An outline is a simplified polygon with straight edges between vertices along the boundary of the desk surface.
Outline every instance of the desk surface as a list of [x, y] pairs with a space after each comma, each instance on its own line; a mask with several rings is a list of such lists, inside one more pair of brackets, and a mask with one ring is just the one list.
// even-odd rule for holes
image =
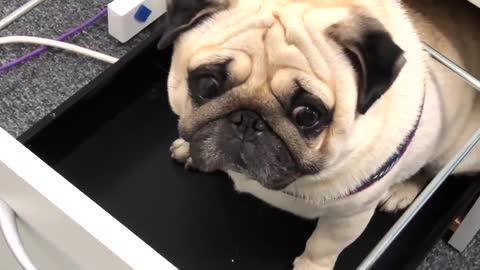
[[[72, 53], [57, 49], [51, 49], [45, 53], [6, 72], [0, 72], [0, 126], [15, 136], [19, 135], [85, 85], [110, 65], [105, 63]], [[106, 0], [72, 1], [47, 0], [35, 9], [0, 32], [0, 36], [19, 35], [29, 35], [42, 37], [53, 38], [74, 27], [91, 17], [101, 10], [110, 1]], [[126, 44], [122, 44], [107, 34], [107, 22], [106, 17], [90, 27], [66, 41], [117, 57], [120, 57], [146, 37], [148, 32], [143, 33], [130, 41]], [[33, 46], [16, 44], [0, 47], [0, 63], [2, 64], [32, 50]], [[0, 17], [3, 17], [23, 4], [27, 0], [0, 0]]]
[[[107, 64], [81, 56], [54, 49], [32, 60], [0, 74], [0, 126], [16, 137], [26, 130], [34, 123], [43, 117], [107, 68]], [[87, 1], [65, 0], [47, 0], [43, 4], [8, 27], [0, 32], [0, 36], [17, 35], [31, 35], [52, 38], [92, 16], [108, 3], [108, 0], [91, 0]], [[443, 241], [439, 242], [426, 259], [420, 269], [480, 269], [480, 260], [476, 254], [480, 254], [480, 236], [477, 237], [464, 254], [459, 255]], [[150, 31], [144, 32], [126, 44], [121, 44], [107, 34], [106, 17], [96, 24], [67, 41], [109, 54], [116, 57], [120, 57], [146, 37]], [[32, 46], [14, 45], [14, 46], [0, 46], [0, 65], [31, 50]], [[21, 5], [27, 0], [0, 0], [0, 19]]]

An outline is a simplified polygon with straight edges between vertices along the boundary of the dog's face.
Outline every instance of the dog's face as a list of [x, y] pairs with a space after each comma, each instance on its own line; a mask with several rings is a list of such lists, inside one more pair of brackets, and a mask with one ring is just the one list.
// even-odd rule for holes
[[175, 41], [175, 48], [168, 86], [171, 106], [180, 117], [179, 129], [181, 137], [190, 143], [191, 156], [195, 165], [206, 171], [220, 170], [241, 172], [270, 189], [283, 189], [300, 177], [334, 169], [336, 164], [361, 146], [355, 139], [364, 122], [372, 121], [367, 115], [374, 115], [376, 102], [391, 86], [405, 63], [402, 49], [397, 46], [377, 15], [362, 3], [371, 1], [336, 1], [314, 0], [307, 1], [277, 0], [252, 1], [230, 0], [173, 0], [168, 3], [168, 17], [163, 26], [166, 31], [158, 47], [164, 47]]

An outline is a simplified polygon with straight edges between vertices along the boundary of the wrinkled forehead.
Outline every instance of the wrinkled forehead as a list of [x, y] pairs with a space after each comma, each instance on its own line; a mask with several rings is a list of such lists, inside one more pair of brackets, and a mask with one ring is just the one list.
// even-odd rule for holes
[[283, 69], [291, 69], [309, 73], [324, 81], [329, 78], [329, 71], [326, 58], [328, 51], [327, 41], [323, 33], [326, 28], [347, 16], [348, 10], [341, 7], [323, 8], [304, 2], [278, 1], [242, 1], [242, 4], [237, 7], [218, 13], [182, 37], [179, 43], [185, 45], [187, 48], [181, 49], [184, 59], [188, 61], [187, 65], [190, 70], [202, 65], [229, 59], [247, 58], [253, 75], [266, 77], [257, 79], [256, 81], [263, 81], [267, 78], [273, 79]]

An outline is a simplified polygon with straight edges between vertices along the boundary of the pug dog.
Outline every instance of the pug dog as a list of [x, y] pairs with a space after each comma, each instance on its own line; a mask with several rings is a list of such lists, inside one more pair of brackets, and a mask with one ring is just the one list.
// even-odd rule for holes
[[[362, 233], [378, 206], [390, 212], [406, 208], [431, 178], [462, 146], [480, 124], [480, 100], [473, 89], [444, 67], [432, 60], [423, 49], [422, 41], [426, 41], [460, 64], [479, 74], [479, 59], [476, 47], [478, 36], [468, 29], [456, 30], [436, 22], [433, 18], [452, 19], [451, 23], [477, 25], [472, 22], [474, 16], [455, 16], [447, 9], [438, 11], [430, 17], [417, 11], [410, 5], [393, 0], [173, 0], [168, 2], [168, 13], [162, 24], [164, 33], [158, 45], [160, 49], [175, 44], [168, 82], [168, 91], [171, 108], [179, 118], [179, 138], [171, 147], [172, 158], [204, 172], [224, 171], [232, 178], [237, 191], [250, 193], [269, 204], [304, 218], [318, 219], [318, 225], [306, 244], [305, 251], [292, 263], [295, 270], [333, 269], [338, 255]], [[478, 146], [455, 172], [470, 173], [480, 170], [480, 150]], [[472, 42], [456, 42], [468, 36]]]

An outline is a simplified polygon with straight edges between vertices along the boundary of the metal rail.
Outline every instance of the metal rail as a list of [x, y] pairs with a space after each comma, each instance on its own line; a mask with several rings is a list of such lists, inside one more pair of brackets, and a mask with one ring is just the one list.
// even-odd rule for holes
[[455, 73], [460, 77], [470, 84], [473, 88], [480, 92], [480, 80], [479, 80], [452, 61], [426, 43], [424, 43], [424, 47], [425, 51], [429, 52], [432, 57]]

